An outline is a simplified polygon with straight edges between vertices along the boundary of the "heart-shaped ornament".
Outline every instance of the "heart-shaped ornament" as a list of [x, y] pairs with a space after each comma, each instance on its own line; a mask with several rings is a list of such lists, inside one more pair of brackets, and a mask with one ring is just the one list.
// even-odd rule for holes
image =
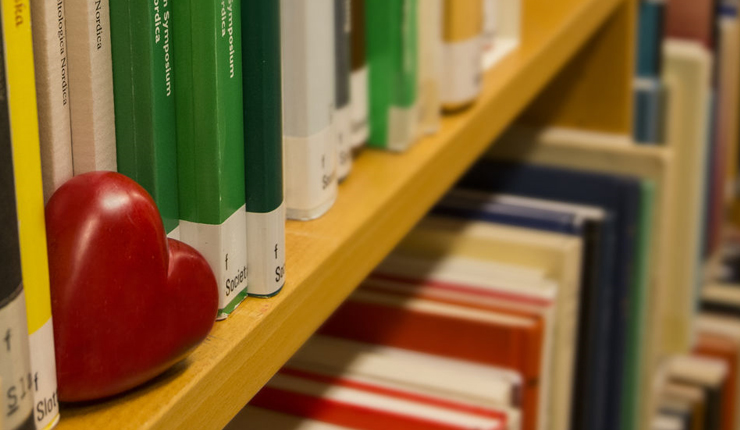
[[46, 206], [47, 233], [59, 398], [63, 401], [85, 401], [110, 396], [130, 389], [158, 375], [183, 358], [207, 336], [214, 323], [218, 306], [217, 282], [208, 264], [196, 250], [186, 244], [167, 238], [157, 207], [147, 192], [134, 181], [120, 174], [111, 172], [94, 172], [75, 177], [58, 189]]

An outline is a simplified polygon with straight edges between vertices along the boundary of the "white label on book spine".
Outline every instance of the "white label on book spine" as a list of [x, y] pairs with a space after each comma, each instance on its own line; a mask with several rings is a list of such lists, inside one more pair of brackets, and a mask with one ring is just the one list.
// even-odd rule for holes
[[464, 41], [444, 44], [442, 90], [442, 101], [444, 105], [458, 105], [468, 103], [474, 100], [481, 91], [482, 75], [481, 67], [482, 51], [481, 37], [474, 37]]
[[249, 284], [248, 291], [250, 295], [271, 296], [280, 290], [285, 282], [285, 203], [270, 213], [261, 213], [247, 212], [247, 229]]
[[358, 147], [362, 145], [366, 142], [369, 135], [368, 118], [368, 74], [367, 65], [355, 71], [351, 74], [351, 92], [352, 120], [351, 124], [352, 132], [351, 143], [353, 147]]
[[219, 310], [218, 319], [223, 319], [234, 309], [245, 296], [247, 285], [247, 231], [246, 208], [242, 206], [224, 222], [218, 225], [195, 223], [183, 220], [180, 221], [180, 232], [181, 240], [199, 251], [208, 262], [214, 273], [219, 286]]
[[29, 347], [27, 333], [25, 296], [22, 289], [19, 294], [3, 307], [0, 311], [0, 352], [3, 356], [2, 362], [7, 364], [0, 366], [0, 377], [2, 381], [3, 391], [1, 392], [6, 408], [1, 411], [4, 416], [4, 428], [15, 429], [28, 420], [32, 412], [33, 403], [32, 394], [32, 381], [29, 363]]
[[339, 180], [346, 178], [350, 173], [352, 166], [352, 148], [351, 139], [352, 117], [352, 109], [351, 104], [336, 111], [334, 115], [337, 149], [337, 175]]
[[116, 154], [110, 28], [108, 0], [68, 0], [65, 2], [67, 15], [67, 41], [70, 83], [70, 110], [74, 174], [78, 175], [86, 172], [103, 170], [116, 171]]
[[59, 405], [57, 395], [57, 386], [55, 362], [55, 354], [53, 325], [51, 317], [40, 329], [30, 335], [30, 350], [34, 352], [31, 356], [32, 379], [34, 386], [34, 419], [37, 429], [48, 429], [54, 427], [59, 420]]
[[46, 202], [56, 189], [73, 176], [72, 147], [70, 117], [69, 84], [64, 1], [60, 0], [52, 1], [32, 1], [32, 17], [38, 111], [44, 198]]
[[286, 158], [285, 162], [286, 172], [286, 201], [288, 218], [306, 220], [315, 218], [326, 212], [331, 206], [336, 198], [337, 193], [335, 128], [331, 125], [323, 130], [307, 138], [300, 138], [284, 136]]

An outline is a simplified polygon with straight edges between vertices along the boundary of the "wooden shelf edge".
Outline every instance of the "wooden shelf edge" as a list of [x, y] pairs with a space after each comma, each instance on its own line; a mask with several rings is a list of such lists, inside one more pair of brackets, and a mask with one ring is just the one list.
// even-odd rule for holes
[[486, 74], [484, 94], [470, 110], [444, 118], [439, 134], [423, 139], [407, 153], [397, 154], [367, 151], [356, 161], [355, 170], [340, 188], [340, 195], [334, 208], [319, 220], [303, 223], [289, 222], [287, 230], [288, 282], [280, 295], [270, 299], [248, 299], [227, 321], [217, 323], [211, 335], [185, 362], [146, 386], [108, 401], [89, 405], [63, 407], [59, 429], [86, 428], [154, 429], [163, 428], [221, 428], [240, 410], [428, 210], [434, 203], [485, 150], [493, 139], [499, 135], [617, 9], [624, 0], [585, 0], [575, 3], [559, 22], [543, 17], [541, 23], [527, 23], [538, 27], [517, 50]]

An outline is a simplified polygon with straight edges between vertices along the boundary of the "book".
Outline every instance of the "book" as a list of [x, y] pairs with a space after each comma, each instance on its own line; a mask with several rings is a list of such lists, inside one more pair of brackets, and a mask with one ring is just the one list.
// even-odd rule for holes
[[334, 28], [334, 62], [335, 72], [334, 77], [335, 93], [335, 109], [333, 113], [333, 121], [336, 134], [337, 156], [337, 177], [340, 182], [349, 175], [352, 167], [352, 144], [351, 140], [352, 126], [351, 79], [351, 5], [350, 0], [334, 0], [334, 14], [333, 18]]
[[116, 140], [110, 30], [110, 13], [108, 0], [65, 0], [70, 101], [70, 115], [74, 174], [78, 175], [92, 171], [117, 171], [116, 151]]
[[176, 106], [179, 204], [181, 240], [197, 249], [205, 258], [213, 270], [219, 286], [219, 306], [218, 319], [224, 319], [247, 295], [247, 217], [245, 207], [245, 150], [243, 112], [240, 2], [232, 0], [217, 3], [189, 0], [172, 2], [172, 22], [175, 68], [183, 72], [175, 74], [174, 86]]
[[695, 419], [693, 406], [689, 401], [678, 398], [661, 398], [659, 405], [659, 412], [676, 418], [682, 423], [682, 428], [689, 429]]
[[358, 381], [350, 377], [327, 377], [314, 373], [284, 369], [271, 379], [268, 383], [251, 401], [253, 405], [352, 428], [358, 427], [370, 430], [390, 429], [427, 430], [446, 430], [465, 429], [504, 430], [506, 417], [501, 411], [477, 407], [432, 396], [388, 387], [383, 384]]
[[418, 3], [418, 97], [419, 127], [421, 133], [432, 134], [439, 130], [441, 118], [441, 89], [442, 83], [441, 76], [443, 64], [442, 38], [443, 6], [443, 0], [426, 0]]
[[[677, 178], [673, 174], [673, 157], [670, 150], [656, 146], [634, 145], [630, 136], [580, 131], [571, 129], [551, 127], [539, 129], [522, 126], [514, 126], [489, 150], [489, 156], [508, 160], [633, 176], [642, 179], [642, 187], [651, 182], [654, 188], [652, 224], [655, 228], [639, 230], [650, 234], [650, 248], [640, 250], [637, 261], [649, 271], [636, 278], [642, 282], [650, 282], [644, 287], [635, 287], [644, 294], [642, 308], [649, 318], [649, 322], [641, 328], [642, 357], [637, 368], [641, 387], [630, 403], [637, 407], [642, 426], [647, 427], [652, 417], [654, 396], [640, 402], [641, 395], [651, 392], [651, 378], [663, 355], [662, 349], [663, 335], [672, 333], [673, 327], [663, 329], [664, 314], [671, 310], [664, 309], [665, 303], [675, 299], [675, 285], [688, 286], [689, 280], [676, 276], [683, 270], [681, 258], [685, 250], [676, 250], [671, 243], [673, 239], [688, 230], [695, 231], [697, 225], [674, 222], [674, 212], [687, 210], [685, 201], [676, 197]], [[641, 216], [641, 223], [647, 219]]]
[[634, 80], [633, 87], [635, 101], [635, 105], [633, 117], [634, 126], [633, 137], [636, 143], [645, 144], [662, 145], [665, 141], [664, 131], [665, 119], [664, 111], [667, 96], [665, 87], [659, 77], [639, 77]]
[[726, 142], [727, 147], [726, 158], [726, 176], [723, 194], [725, 202], [734, 198], [734, 186], [738, 173], [738, 149], [740, 145], [740, 128], [736, 120], [740, 115], [740, 82], [735, 78], [740, 72], [740, 46], [740, 26], [737, 15], [737, 5], [731, 1], [722, 2], [721, 14], [718, 19], [718, 54], [721, 59], [719, 65], [719, 98], [718, 137]]
[[332, 119], [335, 101], [334, 73], [334, 0], [318, 0], [311, 3], [311, 7], [301, 0], [281, 0], [281, 33], [284, 106], [285, 196], [287, 218], [306, 220], [322, 216], [333, 204], [337, 195], [337, 148]]
[[661, 45], [663, 40], [666, 0], [640, 0], [638, 8], [637, 52], [636, 67], [636, 74], [638, 78], [652, 78], [659, 77], [661, 73], [661, 64], [662, 60]]
[[441, 94], [442, 105], [444, 109], [450, 111], [463, 108], [471, 104], [478, 96], [482, 89], [482, 71], [481, 67], [483, 48], [483, 0], [445, 0], [444, 4], [442, 89]]
[[[552, 338], [550, 372], [542, 368], [541, 391], [541, 398], [539, 428], [569, 428], [571, 402], [574, 383], [581, 294], [581, 239], [561, 235], [470, 221], [462, 221], [434, 217], [425, 219], [401, 243], [394, 254], [383, 262], [363, 285], [388, 291], [399, 291], [422, 298], [433, 298], [470, 306], [496, 305], [507, 309], [539, 313], [553, 333], [547, 332], [546, 339]], [[512, 264], [516, 267], [537, 268], [540, 273], [538, 277], [513, 275]], [[550, 281], [557, 282], [557, 289]]]
[[483, 39], [482, 68], [485, 72], [516, 49], [519, 45], [521, 37], [521, 14], [522, 4], [521, 0], [483, 0], [483, 30], [482, 35]]
[[418, 114], [418, 86], [417, 81], [418, 61], [417, 0], [378, 0], [365, 2], [367, 55], [368, 61], [370, 105], [370, 133], [368, 146], [395, 151], [404, 151], [414, 143], [417, 134]]
[[[2, 386], [0, 398], [0, 425], [8, 429], [35, 429], [33, 397], [28, 393], [32, 381], [26, 311], [26, 302], [21, 271], [21, 261], [16, 204], [9, 110], [9, 105], [6, 78], [5, 43], [0, 43], [0, 222], [5, 226], [0, 232], [0, 255], [2, 259], [0, 266], [0, 275], [5, 280], [0, 287], [0, 332], [6, 341], [0, 349], [0, 382]], [[10, 20], [1, 20], [0, 25], [0, 42], [6, 39], [4, 29], [8, 23], [15, 24]], [[3, 5], [2, 15], [12, 11]]]
[[257, 407], [253, 406], [247, 405], [231, 420], [224, 429], [227, 430], [246, 430], [251, 429], [255, 430], [266, 429], [316, 430], [351, 430], [347, 427], [339, 426], [319, 421]]
[[[590, 329], [596, 331], [590, 335], [593, 360], [586, 361], [593, 366], [589, 382], [593, 394], [579, 397], [586, 400], [580, 403], [585, 415], [581, 418], [594, 423], [586, 428], [606, 428], [619, 422], [617, 412], [621, 406], [620, 401], [608, 401], [609, 396], [621, 397], [623, 376], [625, 371], [623, 359], [627, 346], [629, 294], [633, 280], [633, 266], [641, 189], [639, 180], [624, 176], [575, 171], [551, 167], [506, 163], [483, 160], [473, 167], [459, 183], [461, 187], [488, 192], [499, 192], [601, 207], [611, 212], [611, 218], [605, 221], [602, 255], [605, 264], [602, 272], [603, 288], [597, 293], [600, 324]], [[544, 188], [543, 184], [558, 184]], [[593, 407], [586, 406], [593, 401]]]
[[728, 370], [727, 379], [723, 387], [722, 399], [721, 422], [721, 429], [732, 430], [736, 428], [737, 413], [735, 409], [737, 402], [736, 398], [738, 389], [738, 361], [740, 357], [740, 345], [736, 339], [705, 331], [698, 332], [696, 343], [692, 352], [696, 355], [702, 357], [711, 357], [725, 362]]
[[685, 355], [673, 356], [668, 364], [668, 374], [669, 380], [685, 383], [699, 387], [705, 392], [706, 404], [706, 411], [703, 429], [720, 430], [722, 406], [722, 394], [728, 371], [726, 363], [718, 359]]
[[651, 422], [650, 430], [686, 430], [684, 423], [680, 418], [664, 413], [659, 413]]
[[243, 70], [246, 201], [247, 248], [249, 280], [248, 291], [250, 295], [270, 296], [279, 292], [285, 282], [285, 205], [283, 191], [283, 146], [280, 35], [280, 4], [276, 2], [242, 1]]
[[25, 296], [32, 383], [26, 387], [33, 395], [34, 422], [39, 429], [54, 427], [59, 419], [59, 406], [56, 394], [56, 375], [54, 337], [52, 322], [45, 226], [43, 193], [37, 113], [30, 7], [27, 0], [2, 0], [3, 39], [5, 46], [6, 93], [8, 97], [10, 133], [12, 146], [16, 198], [22, 275]]
[[[702, 312], [697, 316], [696, 323], [696, 330], [699, 335], [706, 334], [711, 334], [732, 341], [736, 345], [740, 345], [740, 321], [736, 318], [713, 313]], [[735, 415], [732, 429], [737, 429], [740, 424], [740, 418], [737, 411], [740, 411], [740, 391], [737, 391], [740, 386], [740, 372], [736, 372], [734, 381], [728, 381], [728, 383], [734, 383], [736, 390], [734, 393], [734, 402], [730, 401], [726, 407], [733, 408]], [[740, 369], [740, 361], [734, 364], [736, 369]]]
[[701, 294], [701, 309], [706, 312], [717, 313], [735, 317], [740, 316], [740, 289], [734, 284], [710, 283], [703, 286]]
[[391, 387], [436, 395], [450, 400], [464, 402], [483, 407], [492, 407], [511, 410], [520, 407], [521, 375], [510, 370], [380, 345], [376, 345], [327, 336], [315, 335], [287, 362], [286, 368], [316, 373], [335, 377], [350, 376], [355, 379], [386, 384]]
[[714, 46], [714, 28], [715, 0], [671, 0], [666, 2], [665, 15], [665, 36], [674, 39], [689, 40], [701, 43], [706, 48], [711, 50]]
[[496, 38], [499, 21], [498, 12], [499, 5], [498, 4], [500, 0], [483, 0], [483, 21], [482, 36], [483, 66], [483, 71], [487, 70], [489, 66], [487, 65], [485, 60], [487, 56], [491, 55], [496, 43]]
[[527, 316], [472, 308], [468, 306], [456, 305], [430, 300], [405, 297], [373, 291], [358, 290], [346, 301], [320, 329], [320, 333], [367, 343], [378, 344], [516, 370], [522, 374], [524, 386], [522, 405], [522, 415], [525, 419], [523, 429], [536, 429], [539, 394], [539, 383], [542, 366], [545, 328], [541, 317], [532, 315]]
[[168, 0], [149, 2], [122, 0], [109, 0], [111, 52], [113, 68], [113, 87], [116, 131], [116, 155], [118, 172], [135, 180], [152, 196], [159, 210], [168, 236], [179, 240], [179, 215], [177, 155], [177, 136], [174, 81], [174, 55], [172, 27], [172, 3]]
[[31, 3], [37, 98], [41, 149], [42, 176], [45, 202], [49, 199], [55, 190], [73, 176], [72, 148], [70, 114], [70, 97], [67, 49], [66, 18], [64, 2], [35, 1]]
[[350, 97], [352, 108], [352, 134], [351, 138], [352, 146], [356, 150], [364, 146], [369, 134], [368, 116], [369, 116], [368, 74], [366, 50], [365, 0], [351, 0], [351, 75]]
[[706, 403], [704, 391], [697, 387], [692, 385], [673, 382], [667, 382], [661, 388], [661, 398], [671, 401], [687, 402], [691, 410], [691, 418], [690, 429], [701, 429], [705, 420], [706, 410]]

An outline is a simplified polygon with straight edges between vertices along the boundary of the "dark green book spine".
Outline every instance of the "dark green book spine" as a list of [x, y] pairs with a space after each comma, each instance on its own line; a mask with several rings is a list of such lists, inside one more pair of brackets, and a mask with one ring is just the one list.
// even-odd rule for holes
[[36, 427], [33, 420], [33, 397], [26, 309], [22, 280], [13, 165], [5, 68], [5, 59], [2, 26], [0, 18], [0, 224], [0, 275], [0, 361], [0, 404], [5, 407], [0, 411], [2, 428], [32, 430]]
[[280, 1], [242, 0], [242, 42], [244, 71], [243, 75], [245, 144], [247, 233], [249, 281], [248, 291], [250, 295], [271, 296], [281, 289], [285, 281], [285, 209], [283, 191], [282, 148], [282, 103]]
[[166, 230], [170, 236], [178, 237], [177, 228], [179, 224], [178, 203], [176, 133], [174, 90], [172, 16], [170, 0], [109, 0], [111, 35], [118, 171], [134, 179], [150, 193], [157, 204], [163, 219]]
[[219, 319], [225, 318], [247, 295], [247, 253], [245, 191], [241, 26], [240, 0], [178, 0], [172, 2], [175, 66], [178, 71], [175, 75], [175, 93], [177, 128], [177, 145], [180, 222], [180, 238], [201, 252], [214, 270], [220, 288]]

